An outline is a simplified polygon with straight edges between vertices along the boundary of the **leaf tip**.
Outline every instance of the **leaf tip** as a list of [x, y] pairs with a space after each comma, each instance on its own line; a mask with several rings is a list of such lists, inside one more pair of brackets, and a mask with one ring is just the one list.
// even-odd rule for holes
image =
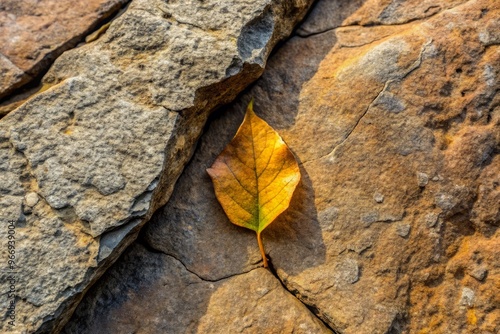
[[248, 105], [247, 110], [248, 111], [253, 113], [254, 112], [253, 107], [254, 102], [254, 98], [252, 97]]

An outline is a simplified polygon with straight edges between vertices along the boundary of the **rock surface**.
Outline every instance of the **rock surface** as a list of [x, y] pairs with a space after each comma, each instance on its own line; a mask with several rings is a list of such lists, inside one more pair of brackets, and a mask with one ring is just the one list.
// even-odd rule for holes
[[[97, 41], [67, 52], [58, 59], [43, 79], [46, 90], [36, 95], [0, 121], [0, 216], [5, 225], [11, 220], [16, 226], [16, 327], [9, 326], [6, 314], [2, 319], [0, 332], [56, 333], [68, 318], [87, 289], [134, 239], [143, 223], [169, 198], [176, 180], [190, 157], [210, 111], [219, 105], [229, 102], [246, 86], [260, 76], [273, 46], [289, 34], [294, 26], [305, 14], [311, 2], [307, 0], [213, 1], [166, 2], [159, 0], [135, 0]], [[8, 289], [8, 273], [3, 271], [0, 276], [3, 292]], [[1, 294], [0, 305], [8, 305], [7, 294]], [[7, 259], [7, 248], [1, 248], [1, 259]], [[2, 230], [3, 241], [7, 236], [7, 229]]]
[[61, 53], [75, 46], [83, 37], [94, 29], [102, 21], [114, 13], [130, 0], [96, 0], [84, 1], [36, 0], [1, 0], [0, 9], [0, 98], [4, 97], [15, 89], [30, 81], [48, 68]]
[[[362, 1], [350, 3], [323, 0], [316, 5], [308, 19], [270, 60], [263, 76], [246, 94], [215, 118], [202, 138], [191, 162], [185, 170], [169, 203], [155, 214], [145, 229], [144, 240], [152, 248], [177, 259], [190, 271], [205, 280], [216, 281], [236, 275], [245, 276], [255, 272], [260, 260], [255, 234], [230, 224], [216, 200], [210, 180], [205, 170], [230, 140], [238, 127], [249, 99], [254, 96], [256, 112], [278, 130], [301, 163], [302, 178], [289, 209], [262, 234], [272, 265], [283, 285], [332, 328], [341, 333], [496, 333], [500, 327], [500, 261], [496, 255], [499, 251], [500, 201], [500, 100], [498, 95], [500, 70], [499, 5], [487, 0], [455, 1]], [[139, 297], [129, 297], [127, 307], [104, 304], [106, 300], [131, 295], [139, 273], [119, 277], [127, 287], [105, 294], [106, 284], [100, 284], [79, 308], [67, 330], [93, 324], [94, 314], [138, 310], [142, 322], [149, 323], [159, 315], [149, 313]], [[200, 314], [180, 315], [180, 319], [197, 323], [207, 314], [204, 309]], [[118, 316], [113, 320], [98, 320], [117, 329], [127, 316]], [[214, 294], [210, 298], [221, 305], [232, 298]], [[183, 304], [197, 305], [198, 299], [189, 297]], [[143, 266], [142, 270], [154, 273], [154, 266]], [[133, 265], [123, 257], [119, 266]], [[110, 276], [120, 273], [120, 266], [111, 270]], [[157, 332], [160, 327], [155, 325], [149, 332]], [[169, 293], [159, 287], [157, 294]], [[231, 310], [225, 306], [220, 314]], [[159, 256], [153, 252], [147, 258]]]
[[[81, 308], [87, 311], [86, 316], [91, 316], [92, 321], [87, 323], [71, 322], [65, 328], [63, 333], [213, 333], [270, 333], [280, 327], [280, 333], [324, 333], [329, 332], [320, 321], [301, 303], [283, 288], [270, 272], [262, 268], [253, 269], [247, 273], [214, 281], [206, 281], [191, 273], [176, 259], [162, 253], [152, 253], [139, 244], [135, 244], [125, 255], [117, 266], [104, 275], [97, 288], [93, 289], [88, 293], [92, 296], [106, 296], [107, 298], [98, 300], [87, 298]], [[77, 311], [75, 318], [81, 316]], [[132, 278], [124, 281], [123, 277]]]

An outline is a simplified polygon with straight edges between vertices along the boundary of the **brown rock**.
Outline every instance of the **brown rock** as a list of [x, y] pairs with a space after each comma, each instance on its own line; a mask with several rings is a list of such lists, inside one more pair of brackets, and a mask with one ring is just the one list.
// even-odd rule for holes
[[[499, 169], [496, 161], [499, 141], [494, 134], [499, 132], [498, 110], [495, 93], [499, 83], [489, 80], [499, 59], [498, 52], [486, 47], [479, 37], [480, 31], [499, 18], [500, 13], [487, 2], [475, 1], [441, 13], [425, 21], [396, 27], [342, 28], [337, 30], [338, 44], [323, 61], [317, 73], [302, 89], [295, 124], [281, 132], [303, 164], [304, 171], [310, 179], [317, 218], [297, 220], [302, 208], [292, 209], [267, 234], [274, 241], [269, 251], [275, 267], [289, 289], [299, 291], [304, 301], [315, 306], [332, 327], [346, 333], [435, 332], [494, 331], [500, 320], [497, 298], [493, 292], [498, 282], [498, 261], [489, 256], [490, 238], [497, 235], [498, 195], [492, 183], [499, 180], [490, 171]], [[490, 270], [479, 292], [477, 279], [469, 276], [446, 274], [446, 270], [455, 260], [457, 248], [464, 247], [473, 237], [478, 255], [487, 259]], [[286, 226], [297, 226], [292, 240], [300, 240], [309, 235], [302, 227], [312, 222], [322, 227], [321, 240], [287, 244]], [[357, 261], [361, 275], [354, 284], [348, 279], [339, 280], [338, 267], [347, 261]], [[437, 209], [442, 220], [431, 230], [421, 222]], [[378, 23], [364, 14], [367, 5], [346, 21]], [[374, 206], [372, 194], [376, 191], [384, 194], [384, 202]], [[412, 227], [406, 239], [400, 239], [401, 226]], [[272, 119], [265, 104], [260, 106], [264, 118]], [[320, 257], [311, 250], [326, 248], [324, 257]], [[470, 252], [465, 266], [473, 266]], [[487, 172], [493, 182], [479, 177]], [[381, 224], [400, 220], [403, 225]], [[475, 199], [479, 196], [488, 196], [482, 203]], [[474, 299], [474, 311], [463, 309], [470, 306]], [[439, 176], [435, 182], [428, 179]], [[482, 214], [490, 219], [478, 218]]]
[[107, 0], [73, 1], [42, 0], [34, 1], [2, 0], [0, 7], [0, 74], [0, 98], [4, 97], [15, 89], [28, 82], [47, 69], [54, 60], [64, 51], [73, 47], [87, 34], [93, 30], [100, 22], [114, 13], [129, 0]]
[[[26, 74], [20, 69], [13, 64], [8, 58], [1, 54], [0, 55], [0, 79], [1, 77], [0, 86], [0, 91], [3, 94], [0, 94], [0, 98], [11, 90], [20, 86], [31, 80], [30, 76]], [[3, 117], [6, 112], [2, 112], [0, 115]]]
[[[490, 237], [497, 236], [499, 201], [495, 186], [479, 176], [485, 172], [498, 184], [498, 173], [493, 177], [491, 170], [498, 170], [497, 157], [499, 140], [493, 135], [499, 132], [498, 109], [495, 94], [498, 84], [489, 79], [498, 60], [498, 52], [486, 47], [479, 37], [480, 31], [499, 18], [500, 13], [487, 2], [475, 1], [441, 13], [425, 21], [396, 27], [342, 28], [337, 30], [338, 44], [323, 61], [317, 73], [302, 89], [295, 124], [281, 132], [303, 164], [304, 171], [310, 179], [317, 218], [296, 220], [304, 214], [299, 206], [283, 215], [280, 222], [271, 227], [268, 236], [274, 241], [269, 251], [275, 267], [289, 289], [299, 291], [304, 301], [315, 306], [332, 327], [346, 333], [435, 332], [493, 331], [499, 324], [498, 300], [493, 292], [498, 282], [498, 261], [489, 257]], [[457, 248], [465, 247], [469, 238], [474, 238], [478, 254], [488, 260], [487, 268], [493, 267], [479, 292], [477, 279], [469, 276], [446, 274], [446, 270], [455, 260]], [[357, 261], [361, 273], [358, 281], [339, 279], [338, 268], [346, 261]], [[309, 233], [302, 230], [312, 222], [322, 227], [321, 239], [298, 246]], [[437, 209], [442, 220], [434, 230], [420, 223]], [[364, 14], [367, 5], [346, 21], [378, 23]], [[294, 242], [287, 244], [286, 226], [296, 226]], [[376, 191], [384, 194], [384, 202], [374, 206], [372, 194]], [[401, 226], [412, 227], [406, 239], [400, 239]], [[259, 106], [264, 118], [272, 119], [266, 104]], [[326, 248], [324, 257], [320, 257], [311, 250]], [[403, 225], [381, 224], [400, 220]], [[482, 203], [475, 199], [479, 196], [488, 196]], [[469, 252], [465, 266], [472, 266]], [[474, 311], [464, 309], [470, 306], [474, 299]], [[439, 175], [435, 183], [428, 180]], [[478, 218], [482, 214], [490, 219]]]
[[90, 292], [91, 297], [85, 299], [76, 312], [73, 320], [64, 328], [63, 333], [161, 333], [278, 333], [326, 333], [330, 332], [306, 307], [284, 289], [268, 270], [257, 268], [246, 273], [214, 281], [205, 281], [187, 270], [178, 260], [165, 254], [148, 252], [142, 245], [135, 245], [127, 252], [118, 265], [114, 267], [104, 276], [99, 285]]

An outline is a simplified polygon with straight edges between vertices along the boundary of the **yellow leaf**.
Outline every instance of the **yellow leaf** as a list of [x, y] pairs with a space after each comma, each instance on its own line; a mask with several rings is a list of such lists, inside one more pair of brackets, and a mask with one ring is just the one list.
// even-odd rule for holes
[[257, 234], [258, 243], [261, 251], [265, 267], [267, 267], [267, 261], [261, 239], [261, 232], [279, 215], [288, 207], [294, 191], [300, 179], [300, 173], [298, 165], [293, 155], [277, 132], [253, 112], [253, 99], [248, 106], [244, 120], [233, 139], [216, 159], [212, 166], [207, 171], [213, 182], [216, 196], [231, 222], [237, 225], [254, 230]]

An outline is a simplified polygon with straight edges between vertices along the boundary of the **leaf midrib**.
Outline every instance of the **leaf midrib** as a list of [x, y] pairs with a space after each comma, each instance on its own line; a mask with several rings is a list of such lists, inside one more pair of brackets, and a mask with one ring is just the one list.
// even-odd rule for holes
[[260, 203], [259, 182], [259, 177], [257, 171], [257, 165], [255, 151], [255, 145], [254, 143], [255, 139], [253, 127], [253, 116], [250, 120], [251, 139], [252, 147], [252, 152], [254, 168], [253, 169], [256, 182], [256, 197], [257, 225], [257, 233], [261, 232], [260, 231]]

